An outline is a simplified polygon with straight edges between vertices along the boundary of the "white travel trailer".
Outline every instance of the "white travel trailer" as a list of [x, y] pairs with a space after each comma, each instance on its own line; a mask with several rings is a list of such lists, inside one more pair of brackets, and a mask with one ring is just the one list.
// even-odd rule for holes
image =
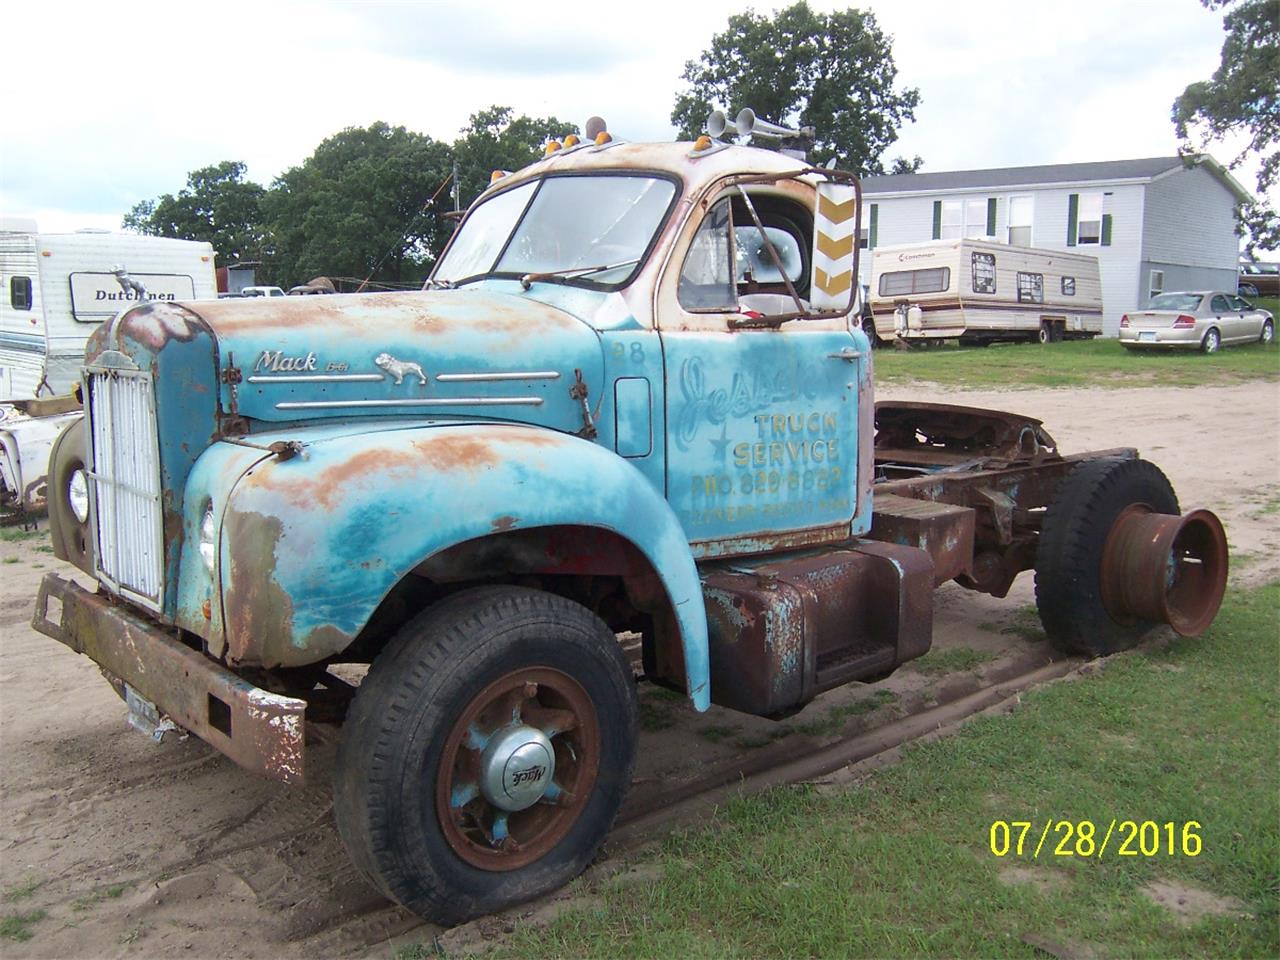
[[986, 344], [999, 341], [1036, 340], [1040, 342], [1095, 337], [1102, 332], [1101, 285], [1097, 258], [1075, 253], [1012, 246], [991, 240], [964, 238], [878, 248], [874, 250], [869, 297], [879, 339], [899, 338], [909, 343], [936, 343], [957, 337], [962, 344]]
[[44, 499], [49, 448], [60, 430], [80, 415], [78, 402], [68, 395], [79, 380], [86, 340], [98, 324], [141, 299], [182, 300], [216, 298], [214, 251], [209, 243], [95, 231], [40, 233], [31, 219], [0, 218], [0, 508], [21, 512], [39, 509]]

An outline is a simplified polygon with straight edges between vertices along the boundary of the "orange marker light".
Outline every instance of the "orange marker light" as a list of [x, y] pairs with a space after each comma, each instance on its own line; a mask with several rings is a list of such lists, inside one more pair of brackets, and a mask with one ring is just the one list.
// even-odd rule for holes
[[499, 180], [508, 175], [508, 172], [503, 170], [496, 169], [491, 173], [490, 182], [491, 184]]
[[563, 144], [566, 149], [573, 147], [579, 144], [580, 140], [578, 136], [574, 134], [571, 134], [565, 137]]
[[544, 156], [549, 156], [562, 149], [562, 145], [560, 141], [553, 139], [546, 144], [544, 151]]
[[704, 151], [710, 148], [712, 144], [712, 140], [708, 135], [704, 134], [704, 135], [699, 136], [694, 145], [694, 152]]
[[596, 135], [594, 142], [598, 145], [603, 145], [612, 141], [611, 135], [606, 131], [602, 131]]

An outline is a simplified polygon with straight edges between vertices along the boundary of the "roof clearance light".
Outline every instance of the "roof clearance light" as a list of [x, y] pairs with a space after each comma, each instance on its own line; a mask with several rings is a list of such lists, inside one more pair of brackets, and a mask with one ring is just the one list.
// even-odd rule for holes
[[548, 141], [544, 149], [544, 156], [549, 156], [562, 149], [563, 144], [558, 140], [553, 139]]
[[579, 137], [575, 134], [571, 134], [566, 136], [563, 142], [564, 148], [568, 149], [578, 145], [580, 141]]
[[496, 169], [491, 172], [490, 183], [492, 184], [509, 175], [509, 171], [498, 169]]
[[712, 144], [712, 138], [704, 133], [695, 141], [693, 150], [696, 152], [704, 151], [710, 148]]
[[595, 144], [600, 146], [612, 142], [612, 136], [606, 131], [601, 131], [595, 136], [594, 140]]

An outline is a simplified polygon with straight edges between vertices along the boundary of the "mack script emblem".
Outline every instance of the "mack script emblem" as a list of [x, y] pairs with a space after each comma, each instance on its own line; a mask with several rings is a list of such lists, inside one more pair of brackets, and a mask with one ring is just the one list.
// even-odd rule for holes
[[254, 366], [254, 372], [290, 372], [297, 373], [317, 371], [318, 360], [316, 354], [310, 351], [301, 356], [295, 355], [289, 355], [279, 350], [266, 350], [261, 353]]

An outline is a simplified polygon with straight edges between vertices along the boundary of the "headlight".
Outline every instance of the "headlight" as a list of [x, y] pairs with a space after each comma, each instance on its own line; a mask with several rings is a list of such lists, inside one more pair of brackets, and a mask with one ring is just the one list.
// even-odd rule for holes
[[87, 479], [83, 470], [78, 468], [72, 472], [68, 482], [67, 496], [72, 511], [78, 522], [82, 524], [87, 521], [89, 512], [89, 495]]
[[214, 514], [212, 503], [207, 506], [199, 531], [199, 549], [200, 555], [209, 573], [213, 573], [216, 554], [216, 534]]

